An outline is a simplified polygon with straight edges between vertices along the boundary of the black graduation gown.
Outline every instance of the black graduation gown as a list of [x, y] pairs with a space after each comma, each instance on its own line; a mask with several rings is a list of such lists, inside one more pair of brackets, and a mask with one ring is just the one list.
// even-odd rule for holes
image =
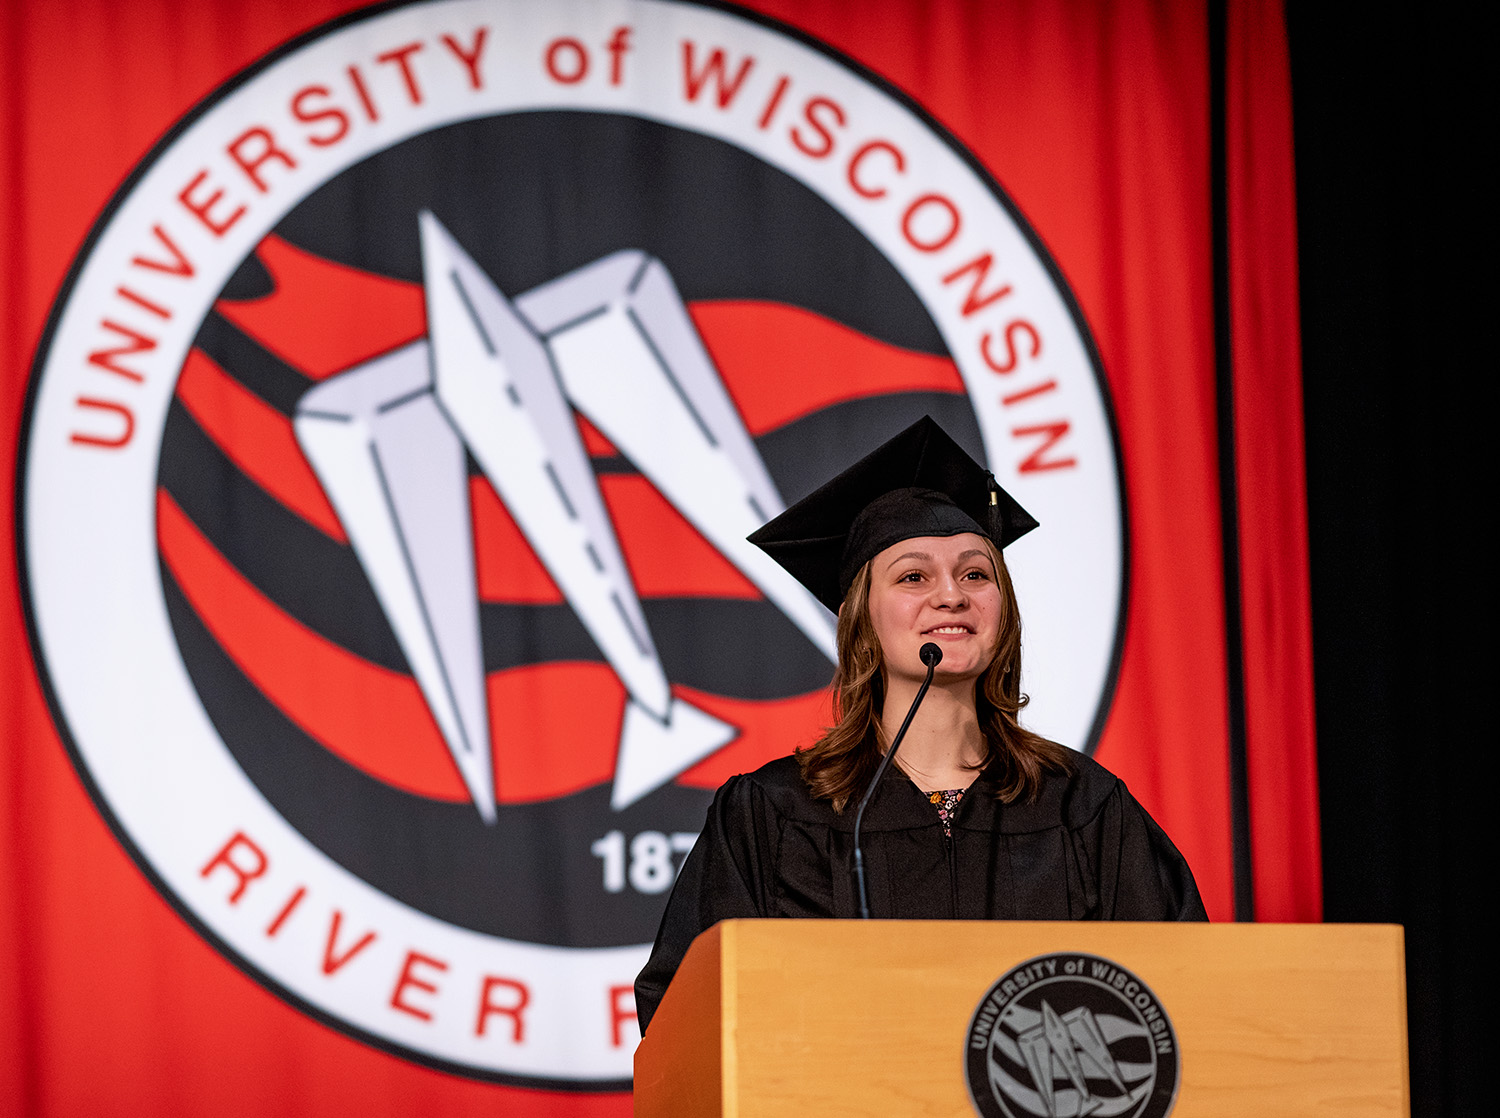
[[[1207, 920], [1206, 913], [1188, 865], [1168, 837], [1115, 776], [1087, 757], [1076, 755], [1071, 774], [1047, 774], [1036, 803], [999, 804], [983, 773], [954, 811], [951, 839], [945, 835], [935, 807], [898, 767], [890, 765], [865, 815], [861, 839], [871, 915], [894, 918], [1065, 920]], [[634, 984], [640, 1025], [644, 1031], [693, 938], [722, 919], [743, 917], [856, 917], [858, 904], [852, 870], [853, 807], [838, 815], [827, 802], [811, 798], [794, 758], [786, 757], [727, 782], [716, 794], [700, 837], [686, 861], [670, 897], [650, 959]]]

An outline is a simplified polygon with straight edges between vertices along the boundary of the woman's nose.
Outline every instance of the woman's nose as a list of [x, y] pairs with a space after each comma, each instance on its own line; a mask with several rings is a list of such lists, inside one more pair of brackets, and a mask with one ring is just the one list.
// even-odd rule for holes
[[967, 603], [967, 596], [960, 582], [950, 577], [936, 579], [934, 586], [934, 599], [939, 605], [955, 607]]

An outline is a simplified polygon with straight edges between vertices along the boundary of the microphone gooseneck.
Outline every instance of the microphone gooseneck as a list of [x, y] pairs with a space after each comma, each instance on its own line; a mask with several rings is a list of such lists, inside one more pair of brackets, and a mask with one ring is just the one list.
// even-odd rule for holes
[[860, 919], [870, 919], [860, 838], [863, 817], [886, 769], [894, 757], [933, 679], [935, 669], [944, 657], [941, 647], [929, 641], [919, 649], [920, 659], [927, 668], [926, 675], [890, 747], [882, 758], [856, 812], [853, 830], [853, 858]]

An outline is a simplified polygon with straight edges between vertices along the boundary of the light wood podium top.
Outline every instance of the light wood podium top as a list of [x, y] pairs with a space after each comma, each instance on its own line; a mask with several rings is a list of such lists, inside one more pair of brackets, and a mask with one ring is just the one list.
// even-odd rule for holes
[[635, 1056], [637, 1116], [935, 1116], [973, 1118], [964, 1065], [970, 1021], [991, 987], [1010, 969], [1034, 957], [1073, 953], [1103, 957], [1130, 971], [1149, 987], [1175, 1028], [1179, 1067], [1174, 1116], [1408, 1116], [1403, 929], [1380, 925], [1166, 924], [929, 921], [748, 920], [721, 923], [695, 941]]

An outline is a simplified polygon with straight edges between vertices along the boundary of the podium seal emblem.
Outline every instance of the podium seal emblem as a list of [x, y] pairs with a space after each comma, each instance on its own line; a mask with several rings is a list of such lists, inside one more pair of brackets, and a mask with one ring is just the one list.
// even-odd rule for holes
[[968, 1089], [976, 1112], [984, 1118], [1069, 1118], [1086, 1115], [1102, 1118], [1163, 1118], [1173, 1110], [1179, 1081], [1180, 1055], [1172, 1023], [1154, 992], [1134, 974], [1106, 958], [1078, 953], [1056, 953], [1028, 959], [1003, 975], [983, 996], [967, 1029], [965, 1060]]

